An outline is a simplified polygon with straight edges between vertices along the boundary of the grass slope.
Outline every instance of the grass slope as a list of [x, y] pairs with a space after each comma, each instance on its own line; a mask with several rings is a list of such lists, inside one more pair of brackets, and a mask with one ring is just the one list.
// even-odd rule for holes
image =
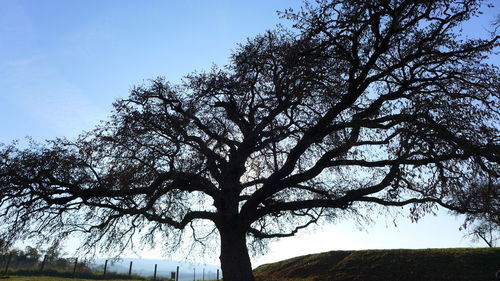
[[468, 248], [466, 249], [431, 249], [409, 250], [374, 250], [352, 251], [334, 251], [297, 257], [271, 264], [262, 265], [255, 269], [254, 273], [258, 281], [362, 281], [442, 281], [488, 281], [495, 280], [495, 272], [500, 269], [500, 248]]

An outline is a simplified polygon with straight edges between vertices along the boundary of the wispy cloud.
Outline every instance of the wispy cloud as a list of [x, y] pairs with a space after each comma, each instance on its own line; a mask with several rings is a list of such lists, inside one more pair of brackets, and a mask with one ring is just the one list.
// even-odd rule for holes
[[5, 67], [16, 67], [21, 66], [28, 65], [34, 62], [35, 59], [31, 58], [26, 58], [24, 59], [20, 59], [6, 62], [2, 63], [0, 67], [4, 68]]
[[0, 62], [0, 69], [17, 67], [26, 66], [30, 65], [44, 57], [43, 55], [37, 55], [35, 56], [34, 56], [10, 60], [4, 62]]

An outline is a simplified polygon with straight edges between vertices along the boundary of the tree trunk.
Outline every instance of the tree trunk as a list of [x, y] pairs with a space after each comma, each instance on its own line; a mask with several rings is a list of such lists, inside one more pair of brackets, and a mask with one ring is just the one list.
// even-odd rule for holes
[[220, 231], [221, 239], [221, 253], [220, 258], [224, 281], [255, 281], [252, 271], [251, 263], [246, 243], [246, 233], [242, 231], [224, 230]]

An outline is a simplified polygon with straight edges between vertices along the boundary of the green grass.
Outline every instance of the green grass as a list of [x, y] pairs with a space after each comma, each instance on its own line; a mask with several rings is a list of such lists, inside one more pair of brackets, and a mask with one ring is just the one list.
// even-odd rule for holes
[[21, 277], [25, 278], [33, 276], [36, 280], [42, 276], [53, 278], [62, 278], [62, 280], [125, 280], [146, 280], [148, 279], [132, 273], [131, 279], [128, 279], [128, 274], [119, 273], [113, 272], [108, 272], [105, 279], [102, 272], [94, 272], [89, 270], [77, 272], [76, 275], [69, 271], [52, 269], [47, 269], [42, 272], [38, 270], [30, 269], [19, 269], [9, 270], [6, 275], [10, 276], [11, 278], [16, 277]]
[[298, 257], [272, 264], [262, 265], [254, 270], [257, 280], [262, 281], [320, 281], [324, 280], [347, 281], [397, 281], [401, 280], [412, 281], [419, 281], [423, 280], [436, 281], [487, 281], [494, 280], [495, 271], [500, 270], [500, 248], [488, 248], [474, 249], [469, 248], [465, 249], [432, 249], [410, 250], [376, 250], [354, 251], [335, 251]]

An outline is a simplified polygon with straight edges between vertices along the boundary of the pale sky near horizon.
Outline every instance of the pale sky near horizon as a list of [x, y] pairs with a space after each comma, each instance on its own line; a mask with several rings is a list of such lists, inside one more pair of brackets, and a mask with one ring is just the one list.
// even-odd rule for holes
[[[282, 22], [275, 11], [290, 7], [300, 7], [302, 1], [268, 0], [238, 1], [221, 0], [119, 1], [82, 0], [78, 1], [52, 0], [0, 0], [0, 144], [30, 136], [39, 141], [65, 136], [74, 137], [84, 130], [89, 130], [109, 115], [114, 100], [128, 96], [129, 89], [159, 75], [175, 83], [194, 70], [207, 70], [214, 64], [222, 66], [228, 63], [228, 58], [237, 44]], [[412, 224], [404, 216], [398, 219], [398, 228], [393, 227], [392, 218], [379, 217], [373, 225], [360, 230], [350, 221], [331, 225], [271, 244], [269, 254], [252, 259], [254, 266], [295, 256], [324, 251], [346, 249], [429, 248], [462, 247], [483, 247], [482, 243], [473, 243], [459, 231], [462, 219], [447, 215], [445, 211], [439, 211], [439, 216], [426, 216], [417, 224]], [[464, 27], [464, 33], [474, 35], [484, 33], [494, 15], [500, 12], [498, 6], [485, 10], [484, 18]], [[157, 250], [140, 254], [144, 258], [162, 258]], [[207, 263], [218, 264], [218, 260], [207, 260]]]

